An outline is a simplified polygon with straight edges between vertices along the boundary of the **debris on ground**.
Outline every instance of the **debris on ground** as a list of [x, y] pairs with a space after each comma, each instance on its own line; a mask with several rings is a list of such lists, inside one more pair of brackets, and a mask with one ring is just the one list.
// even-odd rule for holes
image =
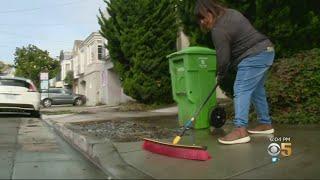
[[161, 120], [144, 119], [139, 118], [129, 120], [127, 119], [114, 120], [96, 121], [80, 123], [70, 123], [67, 127], [72, 130], [79, 133], [100, 138], [107, 138], [113, 141], [118, 142], [133, 142], [140, 141], [144, 138], [148, 138], [163, 139], [175, 137], [179, 129], [178, 122], [176, 119], [166, 120]]

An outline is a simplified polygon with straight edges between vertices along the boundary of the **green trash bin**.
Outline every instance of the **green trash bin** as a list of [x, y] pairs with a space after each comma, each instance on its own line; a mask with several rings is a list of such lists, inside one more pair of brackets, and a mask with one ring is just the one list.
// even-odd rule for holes
[[[172, 91], [174, 99], [178, 105], [179, 112], [178, 110], [179, 122], [181, 126], [192, 117], [196, 111], [207, 97], [210, 92], [216, 83], [216, 51], [208, 48], [200, 47], [188, 47], [178, 52], [168, 55], [170, 72], [172, 85]], [[209, 127], [209, 118], [211, 110], [215, 107], [216, 103], [216, 94], [214, 93], [208, 102], [203, 108], [198, 117], [195, 124], [195, 129], [201, 129]]]

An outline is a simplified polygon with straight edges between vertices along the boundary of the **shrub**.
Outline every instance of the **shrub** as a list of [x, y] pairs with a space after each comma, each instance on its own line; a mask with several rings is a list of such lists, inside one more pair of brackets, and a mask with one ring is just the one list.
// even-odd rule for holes
[[[320, 49], [313, 49], [313, 50], [302, 52], [294, 55], [290, 58], [277, 59], [269, 72], [266, 84], [266, 88], [271, 115], [274, 122], [290, 124], [314, 124], [320, 122]], [[222, 90], [224, 87], [226, 91], [224, 92], [231, 98], [233, 93], [232, 88], [226, 88], [227, 87], [232, 87], [234, 76], [235, 78], [234, 72], [230, 72], [228, 78], [222, 85]], [[233, 109], [233, 105], [229, 104], [227, 107], [228, 111], [227, 111], [230, 116], [229, 119], [232, 119], [234, 114]], [[255, 112], [251, 108], [249, 120], [255, 120], [256, 115]]]
[[274, 121], [282, 123], [296, 124], [319, 123], [320, 121], [320, 70], [320, 49], [314, 49], [312, 50], [303, 52], [295, 55], [290, 58], [280, 59], [276, 61], [271, 69], [266, 85], [268, 96], [268, 100]]
[[73, 87], [74, 75], [73, 71], [68, 71], [64, 80], [65, 84], [67, 84], [70, 88], [71, 90]]

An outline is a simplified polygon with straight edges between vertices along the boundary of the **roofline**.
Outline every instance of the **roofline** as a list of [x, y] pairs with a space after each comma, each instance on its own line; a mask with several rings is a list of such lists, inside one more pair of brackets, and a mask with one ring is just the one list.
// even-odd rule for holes
[[81, 48], [82, 46], [83, 48], [86, 43], [87, 43], [96, 36], [97, 37], [98, 36], [102, 38], [103, 39], [105, 38], [98, 32], [92, 32], [86, 39], [81, 42], [80, 47]]

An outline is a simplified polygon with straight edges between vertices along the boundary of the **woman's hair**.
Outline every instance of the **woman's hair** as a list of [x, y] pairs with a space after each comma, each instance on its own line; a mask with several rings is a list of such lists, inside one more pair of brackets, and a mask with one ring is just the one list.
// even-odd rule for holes
[[207, 15], [208, 11], [209, 12], [214, 16], [212, 17], [216, 18], [225, 12], [225, 7], [217, 0], [197, 0], [194, 12], [196, 16], [198, 22], [198, 24], [200, 20]]

